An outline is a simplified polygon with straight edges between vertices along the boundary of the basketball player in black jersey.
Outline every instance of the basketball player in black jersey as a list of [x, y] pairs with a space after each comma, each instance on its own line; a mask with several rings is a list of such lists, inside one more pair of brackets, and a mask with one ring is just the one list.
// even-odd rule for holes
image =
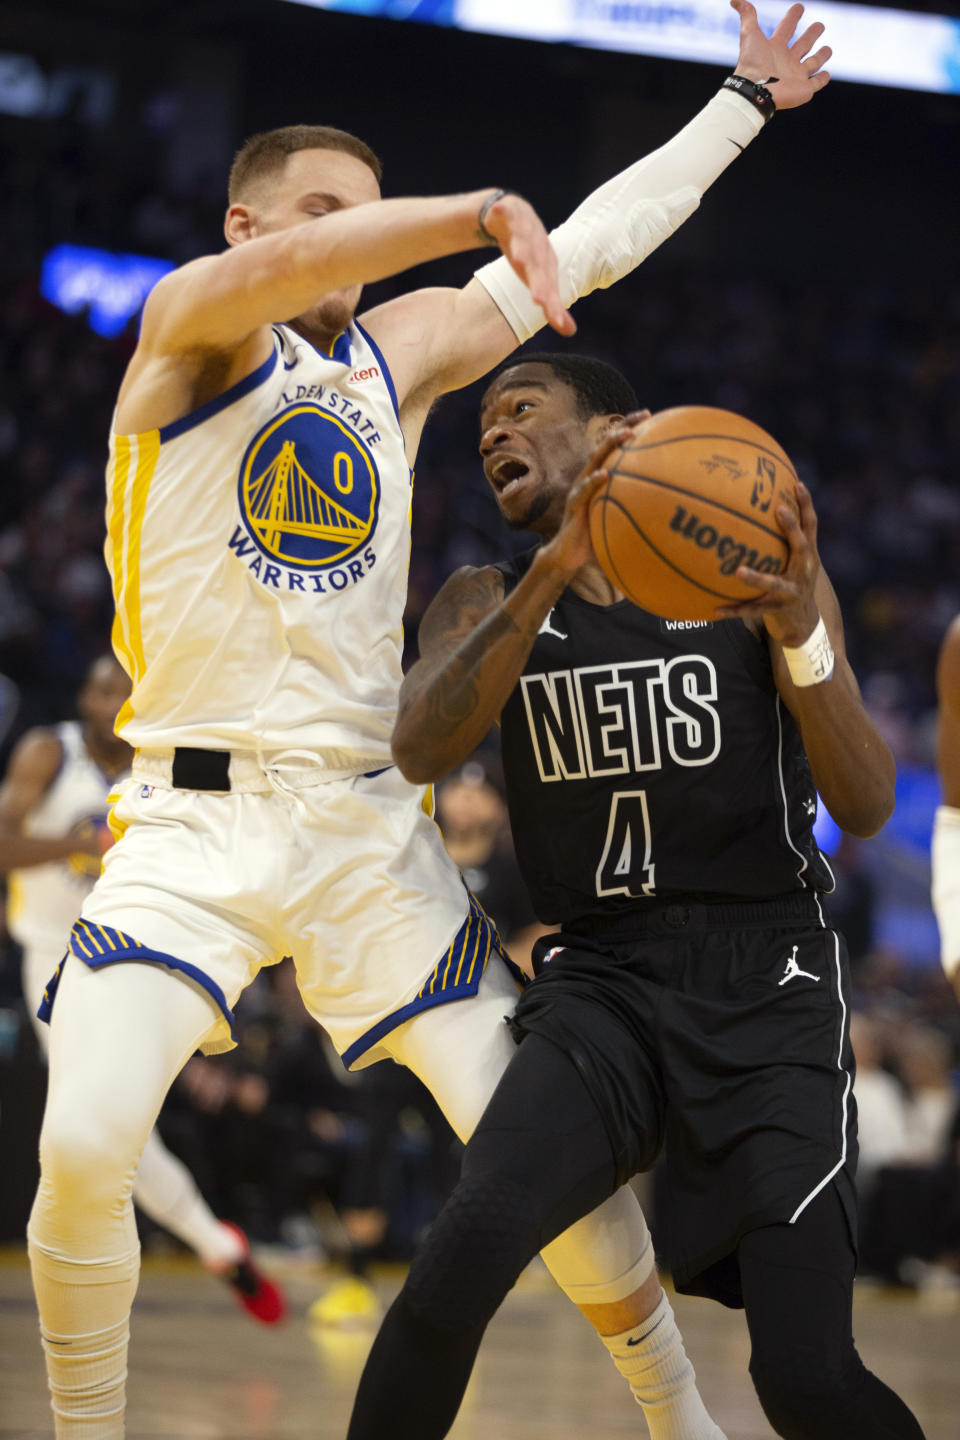
[[[521, 1043], [466, 1150], [462, 1178], [420, 1252], [371, 1352], [354, 1411], [349, 1440], [437, 1440], [452, 1424], [485, 1325], [526, 1263], [545, 1242], [665, 1151], [679, 1290], [745, 1309], [752, 1342], [751, 1375], [772, 1428], [790, 1440], [916, 1440], [923, 1432], [905, 1404], [862, 1365], [852, 1338], [855, 1130], [845, 945], [828, 920], [822, 898], [834, 882], [812, 834], [817, 790], [839, 825], [861, 837], [877, 832], [893, 809], [894, 760], [866, 713], [845, 655], [840, 608], [816, 554], [816, 518], [807, 490], [799, 488], [799, 518], [782, 511], [791, 557], [781, 577], [739, 573], [763, 593], [708, 624], [671, 623], [633, 607], [610, 584], [590, 550], [586, 513], [606, 456], [638, 415], [630, 385], [611, 367], [579, 357], [533, 355], [502, 369], [483, 397], [480, 446], [486, 474], [508, 524], [535, 532], [542, 543], [510, 563], [454, 574], [429, 608], [420, 630], [421, 659], [405, 679], [393, 753], [409, 779], [434, 780], [461, 761], [500, 717], [508, 798], [519, 860], [540, 919], [558, 928], [533, 950], [538, 977], [524, 992], [510, 1025]], [[795, 659], [823, 617], [833, 648], [833, 673], [813, 683]]]

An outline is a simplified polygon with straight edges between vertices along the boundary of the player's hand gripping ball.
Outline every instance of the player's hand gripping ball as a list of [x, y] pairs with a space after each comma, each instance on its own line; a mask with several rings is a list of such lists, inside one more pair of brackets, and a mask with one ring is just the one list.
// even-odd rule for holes
[[632, 438], [603, 463], [609, 477], [591, 499], [589, 517], [591, 540], [596, 557], [611, 582], [640, 608], [673, 620], [713, 620], [719, 608], [755, 598], [760, 592], [737, 577], [738, 566], [747, 565], [763, 574], [780, 574], [786, 567], [790, 549], [775, 517], [779, 505], [797, 509], [795, 469], [777, 442], [753, 422], [722, 409], [687, 406], [661, 411], [636, 427]]

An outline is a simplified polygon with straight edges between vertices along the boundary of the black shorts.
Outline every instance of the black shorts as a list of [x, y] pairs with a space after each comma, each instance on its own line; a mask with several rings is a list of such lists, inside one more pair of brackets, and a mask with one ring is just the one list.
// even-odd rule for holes
[[558, 1043], [576, 1064], [604, 1118], [621, 1180], [650, 1167], [665, 1148], [667, 1189], [674, 1237], [674, 1279], [678, 1290], [739, 1305], [739, 1279], [730, 1261], [743, 1234], [761, 1226], [796, 1219], [827, 1184], [835, 1184], [855, 1239], [856, 1112], [852, 1092], [854, 1067], [849, 1038], [848, 962], [843, 938], [827, 927], [815, 896], [800, 894], [775, 900], [714, 905], [655, 903], [630, 915], [585, 918], [538, 941], [533, 954], [539, 978], [522, 993], [512, 1024], [517, 1037], [533, 1031]]

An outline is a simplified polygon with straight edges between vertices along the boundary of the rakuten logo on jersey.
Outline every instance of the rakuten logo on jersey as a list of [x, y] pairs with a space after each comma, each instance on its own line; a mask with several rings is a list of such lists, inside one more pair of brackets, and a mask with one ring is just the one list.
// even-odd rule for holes
[[375, 366], [364, 368], [358, 368], [349, 376], [348, 383], [358, 383], [374, 379], [379, 378], [381, 371]]
[[709, 765], [719, 753], [721, 740], [716, 669], [710, 659], [700, 655], [681, 655], [670, 660], [658, 659], [522, 676], [521, 685], [531, 741], [542, 782], [656, 771], [671, 763], [686, 767]]

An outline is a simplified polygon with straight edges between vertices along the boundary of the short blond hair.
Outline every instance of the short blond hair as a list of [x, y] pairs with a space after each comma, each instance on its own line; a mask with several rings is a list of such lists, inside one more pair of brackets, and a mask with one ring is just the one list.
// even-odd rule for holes
[[289, 155], [305, 149], [323, 149], [343, 152], [354, 156], [368, 166], [379, 183], [382, 177], [382, 164], [378, 157], [366, 143], [348, 132], [333, 127], [317, 125], [291, 125], [255, 134], [247, 139], [235, 155], [229, 175], [228, 196], [230, 204], [240, 202], [258, 180], [274, 176], [282, 170]]

